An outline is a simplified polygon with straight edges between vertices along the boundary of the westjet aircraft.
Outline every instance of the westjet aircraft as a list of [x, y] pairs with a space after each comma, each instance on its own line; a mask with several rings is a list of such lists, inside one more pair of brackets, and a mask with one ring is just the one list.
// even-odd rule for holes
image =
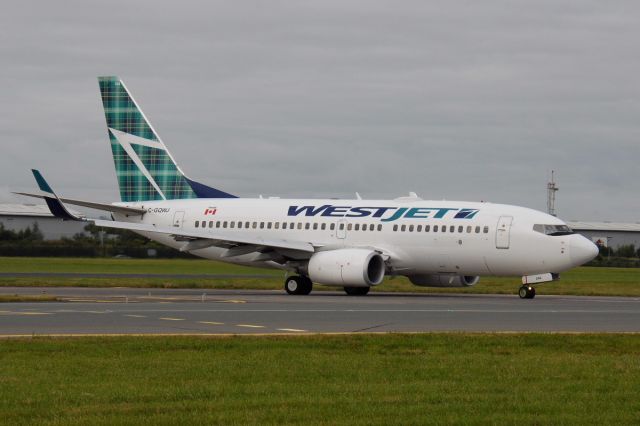
[[[523, 284], [519, 291], [520, 298], [533, 298], [536, 294], [533, 285], [558, 279], [561, 272], [588, 262], [598, 254], [597, 246], [582, 236], [574, 233], [564, 222], [553, 216], [523, 207], [487, 203], [422, 200], [414, 194], [392, 200], [366, 200], [242, 198], [189, 179], [182, 171], [122, 81], [116, 77], [99, 77], [99, 83], [122, 202], [108, 204], [58, 197], [37, 170], [33, 171], [41, 193], [20, 194], [44, 199], [54, 215], [64, 220], [84, 220], [100, 227], [127, 229], [169, 246], [204, 258], [251, 266], [277, 268], [287, 271], [284, 287], [288, 294], [305, 295], [311, 292], [313, 282], [342, 287], [348, 295], [366, 295], [371, 287], [381, 284], [385, 276], [405, 275], [414, 285], [429, 287], [463, 287], [476, 285], [482, 275], [521, 276]], [[66, 203], [111, 212], [112, 221], [88, 219], [75, 216], [65, 207]]]

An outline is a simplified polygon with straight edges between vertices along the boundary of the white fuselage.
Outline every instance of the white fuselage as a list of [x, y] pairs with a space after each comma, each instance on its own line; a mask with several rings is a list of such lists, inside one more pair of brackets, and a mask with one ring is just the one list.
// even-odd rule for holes
[[[486, 203], [419, 200], [414, 198], [393, 200], [264, 199], [231, 198], [227, 199], [198, 199], [115, 204], [144, 208], [147, 212], [142, 217], [114, 214], [116, 220], [211, 233], [233, 233], [271, 240], [301, 241], [310, 243], [319, 250], [356, 247], [377, 250], [388, 258], [388, 273], [401, 275], [434, 274], [520, 276], [547, 273], [559, 273], [593, 259], [595, 246], [581, 235], [573, 234], [547, 235], [534, 229], [534, 225], [566, 225], [560, 219], [544, 213], [523, 207]], [[282, 267], [256, 258], [255, 253], [243, 256], [225, 257], [226, 248], [208, 247], [189, 251], [200, 257], [248, 265]], [[174, 240], [173, 236], [144, 232], [148, 238], [178, 249], [184, 248], [186, 242]]]

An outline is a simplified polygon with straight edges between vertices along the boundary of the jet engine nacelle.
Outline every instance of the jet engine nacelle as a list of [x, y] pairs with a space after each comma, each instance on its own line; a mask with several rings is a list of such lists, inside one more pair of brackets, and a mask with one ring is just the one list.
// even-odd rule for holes
[[419, 275], [407, 276], [414, 285], [426, 287], [467, 287], [472, 286], [478, 283], [480, 276], [464, 276], [449, 274], [423, 274]]
[[380, 284], [384, 278], [385, 270], [385, 265], [384, 260], [380, 254], [370, 249], [340, 249], [320, 252], [313, 254], [308, 263], [308, 273], [311, 280], [322, 284], [355, 287], [361, 287], [374, 286]]

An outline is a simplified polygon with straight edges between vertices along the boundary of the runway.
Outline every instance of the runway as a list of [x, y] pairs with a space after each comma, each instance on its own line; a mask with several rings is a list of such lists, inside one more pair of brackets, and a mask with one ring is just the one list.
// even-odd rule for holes
[[60, 302], [34, 303], [0, 303], [0, 335], [169, 334], [273, 334], [396, 332], [436, 332], [440, 331], [493, 332], [640, 332], [640, 298], [551, 296], [538, 296], [532, 300], [522, 300], [514, 295], [466, 295], [374, 293], [364, 297], [349, 297], [340, 292], [316, 292], [308, 296], [290, 296], [281, 291], [195, 290], [108, 288], [16, 288], [0, 287], [0, 294], [48, 294], [62, 298]]

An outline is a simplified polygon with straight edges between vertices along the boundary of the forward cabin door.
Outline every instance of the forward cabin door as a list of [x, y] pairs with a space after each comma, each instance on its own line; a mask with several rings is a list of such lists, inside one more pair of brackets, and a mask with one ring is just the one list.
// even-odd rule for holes
[[509, 249], [510, 245], [510, 233], [513, 217], [511, 216], [501, 216], [498, 222], [496, 232], [496, 249]]
[[174, 215], [173, 222], [173, 226], [178, 228], [182, 228], [184, 219], [185, 212], [183, 211], [176, 211]]

